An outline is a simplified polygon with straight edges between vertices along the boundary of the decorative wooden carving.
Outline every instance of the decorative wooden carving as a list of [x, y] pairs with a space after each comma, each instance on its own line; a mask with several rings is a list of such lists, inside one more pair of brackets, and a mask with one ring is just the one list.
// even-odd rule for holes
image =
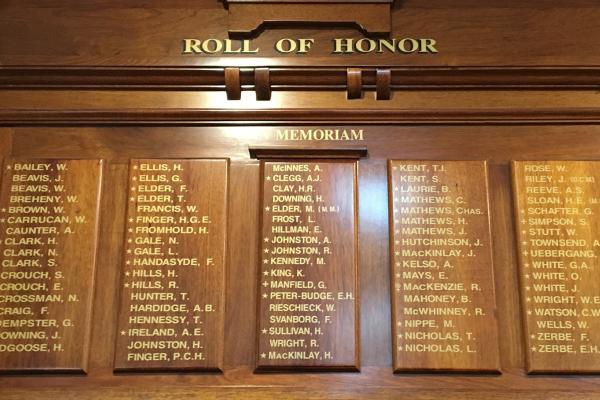
[[391, 96], [391, 82], [392, 78], [390, 69], [376, 69], [376, 100], [390, 100]]
[[227, 97], [228, 100], [241, 100], [241, 90], [240, 69], [233, 67], [231, 68], [225, 68], [224, 72], [225, 80], [225, 85]]
[[270, 72], [269, 68], [256, 68], [254, 71], [255, 84], [256, 100], [267, 101], [271, 99], [271, 93]]
[[359, 99], [362, 94], [362, 70], [359, 68], [348, 68], [347, 73], [347, 99]]
[[229, 12], [229, 33], [233, 36], [251, 36], [269, 24], [283, 24], [332, 25], [355, 25], [363, 32], [376, 35], [388, 34], [391, 30], [391, 5], [394, 0], [369, 0], [365, 1], [357, 0], [226, 0]]

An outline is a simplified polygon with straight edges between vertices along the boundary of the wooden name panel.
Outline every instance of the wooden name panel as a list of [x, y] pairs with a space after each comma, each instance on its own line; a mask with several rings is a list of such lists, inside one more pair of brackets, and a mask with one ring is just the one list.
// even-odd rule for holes
[[263, 162], [262, 229], [259, 298], [258, 345], [257, 370], [311, 369], [355, 371], [359, 370], [357, 258], [357, 164], [353, 161], [308, 161], [284, 162], [267, 161]]
[[600, 161], [519, 161], [513, 163], [513, 177], [517, 233], [519, 246], [520, 280], [527, 350], [527, 370], [532, 373], [600, 373], [600, 268], [598, 260], [600, 252]]
[[499, 372], [500, 368], [490, 233], [486, 163], [482, 161], [405, 161], [391, 160], [389, 164], [390, 222], [392, 289], [393, 364], [395, 372], [411, 371]]
[[115, 371], [168, 371], [195, 370], [220, 371], [223, 351], [224, 297], [228, 164], [226, 159], [193, 159], [184, 160], [134, 159], [130, 164], [127, 223], [120, 309], [115, 357]]
[[94, 284], [99, 202], [102, 174], [102, 160], [16, 159], [5, 161], [0, 200], [0, 254], [2, 254], [0, 268], [0, 371], [7, 372], [85, 372], [88, 358]]

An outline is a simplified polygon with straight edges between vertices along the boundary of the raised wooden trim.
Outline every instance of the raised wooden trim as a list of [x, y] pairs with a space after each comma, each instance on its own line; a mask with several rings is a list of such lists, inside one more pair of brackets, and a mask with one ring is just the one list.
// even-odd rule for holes
[[357, 99], [361, 98], [362, 94], [362, 85], [363, 87], [362, 78], [362, 70], [358, 68], [348, 68], [347, 73], [347, 99]]
[[391, 71], [388, 69], [376, 69], [376, 100], [390, 100], [391, 96], [391, 79], [392, 81]]
[[262, 159], [289, 159], [304, 158], [319, 159], [323, 158], [330, 159], [358, 159], [367, 157], [368, 152], [366, 147], [355, 147], [317, 148], [309, 146], [267, 146], [259, 147], [249, 146], [249, 153], [251, 158]]
[[254, 75], [256, 98], [257, 100], [266, 101], [271, 100], [271, 93], [270, 72], [269, 68], [256, 68], [254, 71]]
[[317, 25], [322, 26], [352, 26], [357, 28], [361, 31], [373, 35], [386, 35], [391, 31], [391, 5], [389, 1], [330, 1], [326, 0], [316, 1], [282, 1], [274, 1], [228, 2], [229, 24], [228, 33], [233, 37], [249, 37], [256, 36], [263, 30], [271, 25], [282, 26], [298, 25], [307, 26]]
[[69, 125], [238, 125], [273, 125], [285, 123], [303, 124], [320, 123], [402, 124], [448, 125], [452, 124], [495, 125], [518, 124], [600, 124], [600, 108], [558, 108], [528, 109], [481, 109], [320, 109], [318, 113], [311, 109], [129, 109], [79, 110], [0, 110], [0, 126]]
[[[93, 89], [134, 90], [139, 89], [225, 91], [225, 67], [82, 67], [5, 66], [0, 68], [0, 89]], [[377, 69], [389, 69], [391, 74], [390, 90], [415, 89], [538, 89], [600, 89], [600, 66], [587, 67], [395, 67], [382, 65], [377, 67], [362, 67], [363, 90], [376, 90]], [[347, 66], [321, 67], [269, 67], [269, 73], [272, 90], [280, 91], [297, 90], [321, 90], [346, 91]], [[263, 67], [258, 63], [256, 67], [239, 67], [241, 90], [254, 90], [256, 83], [254, 70]]]
[[394, 0], [224, 0], [225, 3], [280, 3], [278, 4], [287, 3], [343, 3], [359, 3], [363, 4], [367, 3], [393, 3]]
[[240, 68], [225, 68], [224, 73], [225, 87], [228, 100], [240, 100], [242, 88], [241, 89]]

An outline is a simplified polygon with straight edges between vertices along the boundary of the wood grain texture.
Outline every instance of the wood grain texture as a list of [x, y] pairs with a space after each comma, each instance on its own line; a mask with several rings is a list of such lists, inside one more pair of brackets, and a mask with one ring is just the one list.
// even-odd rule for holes
[[241, 36], [246, 37], [256, 36], [259, 32], [272, 26], [292, 26], [299, 23], [329, 27], [333, 27], [342, 25], [354, 27], [368, 34], [376, 34], [380, 35], [389, 33], [391, 29], [390, 20], [390, 7], [389, 2], [378, 1], [374, 2], [367, 2], [353, 1], [349, 2], [329, 1], [313, 1], [304, 2], [292, 1], [269, 1], [249, 2], [239, 1], [229, 2], [228, 12], [229, 33], [235, 37]]
[[376, 69], [376, 100], [389, 100], [391, 97], [391, 88], [392, 74], [390, 69]]
[[95, 111], [53, 110], [38, 111], [20, 110], [0, 111], [0, 117], [7, 126], [51, 126], [120, 125], [188, 125], [221, 126], [236, 125], [244, 122], [253, 123], [264, 121], [264, 125], [274, 126], [280, 123], [328, 123], [337, 122], [341, 124], [353, 122], [379, 124], [383, 122], [426, 125], [504, 125], [523, 124], [538, 125], [557, 124], [600, 124], [600, 109], [594, 108], [567, 109], [549, 108], [534, 110], [517, 109], [439, 110], [424, 109], [420, 110], [374, 110], [330, 109], [322, 110], [324, 114], [314, 113], [310, 110], [262, 110], [256, 111], [223, 109], [219, 110], [163, 110], [159, 109], [141, 110], [133, 113], [129, 110], [116, 109]]
[[115, 370], [120, 371], [175, 371], [189, 370], [220, 371], [223, 356], [225, 276], [226, 262], [225, 256], [226, 242], [227, 213], [228, 161], [211, 159], [199, 160], [135, 159], [131, 161], [129, 184], [123, 271], [121, 286], [121, 303], [115, 357]]
[[[11, 156], [37, 158], [102, 157], [107, 161], [102, 200], [97, 285], [103, 288], [95, 293], [89, 368], [86, 378], [65, 376], [42, 377], [21, 375], [0, 377], [0, 394], [7, 398], [45, 399], [49, 397], [129, 399], [172, 397], [208, 398], [220, 396], [235, 398], [400, 398], [408, 396], [419, 399], [589, 399], [598, 396], [600, 384], [596, 376], [527, 375], [518, 286], [519, 278], [513, 214], [510, 161], [514, 159], [574, 159], [589, 160], [600, 159], [600, 127], [596, 125], [533, 125], [514, 124], [506, 126], [474, 124], [460, 125], [404, 125], [340, 124], [268, 125], [247, 123], [243, 126], [139, 126], [15, 127]], [[248, 144], [256, 147], [283, 146], [303, 146], [324, 149], [335, 147], [368, 147], [369, 157], [359, 160], [359, 252], [361, 373], [301, 373], [256, 374], [256, 308], [261, 174], [258, 161], [249, 158]], [[113, 359], [123, 247], [129, 158], [209, 158], [227, 157], [231, 158], [228, 234], [229, 271], [226, 288], [225, 354], [222, 374], [183, 373], [179, 374], [113, 374]], [[500, 350], [501, 376], [470, 376], [463, 374], [393, 374], [390, 300], [387, 159], [411, 159], [448, 160], [457, 159], [488, 160], [490, 208]], [[364, 130], [364, 140], [345, 143], [277, 140], [277, 129], [312, 128]], [[593, 97], [559, 94], [551, 97], [541, 93], [537, 95], [526, 94], [516, 101], [525, 101], [533, 107], [564, 102], [593, 102]], [[471, 99], [473, 103], [486, 97], [482, 94]], [[442, 101], [431, 93], [430, 101]]]
[[0, 128], [0, 157], [1, 155], [3, 160], [5, 156], [10, 155], [12, 148], [12, 141], [13, 133], [12, 128]]
[[270, 79], [270, 72], [269, 68], [256, 68], [254, 71], [254, 77], [256, 97], [257, 100], [267, 101], [271, 99], [271, 91], [272, 91]]
[[390, 231], [390, 249], [393, 317], [392, 328], [394, 367], [395, 372], [410, 371], [500, 372], [494, 284], [490, 233], [487, 167], [484, 161], [412, 161], [392, 160], [389, 165]]
[[[15, 1], [5, 2], [0, 19], [0, 62], [4, 65], [88, 65], [120, 66], [147, 65], [218, 65], [222, 67], [237, 66], [318, 65], [363, 66], [367, 65], [406, 66], [594, 66], [600, 66], [600, 45], [597, 40], [600, 8], [589, 0], [565, 1], [555, 0], [512, 2], [484, 1], [474, 4], [474, 0], [438, 1], [433, 3], [414, 0], [404, 1], [393, 8], [391, 37], [430, 37], [438, 40], [439, 51], [436, 55], [375, 53], [365, 56], [361, 54], [331, 55], [331, 39], [348, 37], [358, 39], [364, 36], [354, 28], [334, 27], [327, 29], [267, 29], [253, 43], [262, 50], [257, 58], [250, 59], [237, 55], [209, 57], [186, 56], [181, 54], [181, 40], [186, 37], [209, 38], [228, 38], [228, 11], [218, 0], [197, 0], [192, 3], [125, 0], [121, 2], [100, 0], [84, 3], [71, 0], [20, 3]], [[312, 37], [316, 40], [309, 57], [279, 55], [273, 45], [280, 37]], [[561, 34], [556, 33], [556, 26], [562, 26]]]
[[0, 203], [2, 216], [0, 222], [2, 263], [0, 273], [1, 334], [0, 339], [0, 372], [68, 372], [81, 373], [87, 370], [92, 316], [100, 188], [102, 176], [102, 160], [34, 159], [12, 159], [5, 159]]
[[346, 84], [347, 88], [347, 99], [359, 99], [362, 95], [362, 89], [363, 91], [362, 82], [362, 70], [359, 68], [348, 68], [347, 73], [347, 80]]
[[334, 147], [327, 147], [327, 148], [302, 145], [292, 146], [287, 146], [249, 146], [248, 151], [251, 158], [264, 159], [275, 159], [282, 160], [301, 159], [324, 159], [328, 160], [337, 159], [359, 159], [367, 156], [368, 152], [366, 147], [359, 147], [355, 146], [351, 147], [346, 146]]
[[19, 90], [15, 91], [0, 91], [0, 119], [4, 125], [65, 124], [124, 124], [129, 125], [146, 123], [180, 125], [184, 124], [239, 125], [258, 121], [263, 125], [288, 123], [292, 121], [313, 123], [317, 121], [368, 123], [397, 122], [431, 124], [455, 124], [572, 123], [588, 123], [600, 120], [600, 96], [597, 92], [580, 90], [554, 91], [480, 90], [474, 91], [448, 90], [406, 91], [386, 102], [384, 107], [371, 96], [365, 96], [359, 101], [347, 101], [345, 92], [304, 92], [282, 93], [274, 92], [270, 103], [257, 101], [252, 93], [244, 92], [240, 102], [227, 101], [224, 93], [145, 91], [104, 91], [100, 90], [78, 91], [75, 97], [71, 91]]
[[305, 160], [279, 161], [265, 161], [262, 166], [263, 174], [262, 197], [262, 234], [260, 250], [258, 321], [257, 330], [258, 343], [257, 370], [341, 370], [356, 371], [360, 368], [357, 241], [358, 235], [357, 218], [356, 161]]
[[240, 68], [224, 68], [224, 74], [225, 88], [228, 100], [240, 100], [241, 96], [241, 90]]
[[599, 163], [595, 161], [515, 161], [513, 165], [513, 176], [516, 220], [520, 266], [520, 281], [528, 371], [534, 373], [600, 373], [600, 283], [597, 277], [597, 249], [600, 245], [598, 218], [600, 197], [597, 188]]
[[[223, 91], [225, 87], [224, 67], [203, 65], [199, 66], [125, 66], [117, 67], [95, 66], [0, 66], [0, 87], [7, 89], [71, 89], [144, 90], [153, 89], [202, 91]], [[592, 66], [580, 66], [575, 68], [548, 66], [535, 67], [501, 66], [469, 67], [421, 66], [405, 67], [399, 66], [380, 65], [362, 68], [364, 90], [374, 90], [384, 77], [392, 90], [415, 89], [510, 89], [568, 89], [592, 89], [600, 86], [600, 68]], [[298, 59], [297, 65], [268, 68], [272, 90], [316, 90], [345, 91], [347, 70], [343, 63], [337, 62], [322, 67], [310, 66], [302, 59]], [[259, 64], [262, 60], [253, 59], [239, 69], [243, 91], [262, 85], [262, 73], [267, 67], [253, 67], [252, 62]], [[388, 80], [387, 69], [391, 75]]]
[[[4, 399], [73, 399], [262, 398], [484, 399], [594, 399], [600, 395], [598, 376], [528, 375], [519, 290], [520, 275], [511, 184], [510, 160], [600, 160], [599, 31], [600, 8], [596, 0], [404, 0], [393, 5], [391, 37], [435, 37], [440, 52], [434, 55], [380, 53], [331, 55], [333, 38], [363, 38], [355, 26], [269, 26], [251, 41], [261, 51], [256, 55], [181, 55], [181, 38], [228, 37], [228, 10], [217, 0], [97, 0], [81, 2], [70, 0], [4, 0], [0, 16], [0, 146], [3, 156], [33, 158], [105, 158], [99, 239], [97, 278], [87, 376], [0, 376], [0, 396]], [[359, 161], [358, 193], [359, 251], [361, 373], [255, 374], [261, 174], [258, 161], [249, 159], [248, 146], [300, 146], [328, 150], [340, 142], [278, 141], [276, 129], [364, 129], [364, 140], [340, 146], [368, 147], [369, 155]], [[124, 245], [128, 167], [130, 158], [209, 158], [231, 157], [228, 235], [223, 374], [185, 373], [113, 374], [113, 367]], [[387, 159], [488, 160], [491, 229], [502, 376], [470, 376], [466, 374], [393, 374], [390, 297]], [[273, 46], [282, 37], [316, 39], [308, 55], [281, 55]], [[362, 98], [346, 102], [348, 68], [362, 68]], [[240, 101], [227, 101], [224, 69], [239, 67]], [[271, 101], [257, 101], [255, 70], [269, 67]], [[390, 101], [377, 101], [377, 69], [390, 69]]]
[[246, 2], [255, 3], [277, 3], [281, 4], [288, 3], [320, 3], [324, 4], [331, 3], [335, 4], [336, 3], [348, 4], [357, 3], [392, 3], [393, 0], [339, 0], [224, 0], [228, 3], [248, 3]]
[[[329, 390], [320, 394], [304, 387], [293, 391], [279, 388], [245, 388], [241, 394], [240, 389], [222, 388], [196, 388], [177, 389], [177, 393], [188, 399], [203, 400], [216, 400], [224, 398], [241, 398], [255, 400], [259, 400], [267, 398], [283, 398], [296, 400], [309, 399], [322, 400], [329, 399], [344, 400], [358, 398], [365, 398], [386, 400], [392, 398], [403, 398], [407, 395], [404, 390], [392, 388], [378, 389], [368, 387], [358, 392], [347, 389]], [[434, 389], [427, 390], [413, 390], [410, 394], [410, 399], [423, 400], [437, 400], [441, 399], [458, 400], [477, 400], [481, 399], [510, 400], [517, 398], [528, 400], [561, 400], [567, 398], [578, 400], [586, 400], [594, 397], [594, 392], [580, 393], [571, 393], [557, 390], [534, 394], [516, 390], [506, 391], [479, 390], [457, 393], [449, 393]], [[149, 388], [132, 390], [126, 389], [118, 391], [110, 388], [104, 388], [99, 391], [92, 391], [80, 388], [66, 392], [54, 389], [43, 389], [44, 398], [60, 396], [65, 399], [71, 400], [84, 398], [89, 399], [102, 399], [111, 398], [141, 400], [150, 398], [158, 400], [172, 399], [173, 392], [163, 387]], [[21, 390], [4, 391], [0, 388], [0, 393], [10, 400], [20, 400], [29, 393]]]

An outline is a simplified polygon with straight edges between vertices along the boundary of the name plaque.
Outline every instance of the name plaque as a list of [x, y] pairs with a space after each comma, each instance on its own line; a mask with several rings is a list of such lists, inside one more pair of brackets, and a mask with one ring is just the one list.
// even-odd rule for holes
[[340, 370], [355, 371], [359, 370], [357, 258], [358, 231], [357, 226], [357, 165], [355, 161], [308, 160], [295, 162], [263, 161], [261, 262], [260, 266], [257, 370], [305, 369], [310, 370]]
[[527, 350], [527, 370], [531, 373], [600, 373], [600, 283], [598, 258], [600, 251], [600, 161], [518, 161], [513, 163], [513, 177], [515, 204], [515, 214], [519, 247], [520, 279]]
[[500, 368], [490, 233], [486, 163], [481, 161], [409, 161], [391, 160], [389, 164], [390, 221], [392, 289], [393, 365], [395, 372], [410, 371], [498, 372]]
[[177, 160], [133, 159], [130, 164], [128, 203], [120, 309], [115, 357], [115, 371], [186, 370], [219, 371], [223, 352], [224, 296], [228, 169], [228, 159], [185, 159]]
[[0, 253], [2, 257], [0, 268], [0, 372], [85, 372], [88, 358], [94, 282], [99, 202], [102, 174], [102, 160], [9, 159], [4, 164], [0, 202]]

